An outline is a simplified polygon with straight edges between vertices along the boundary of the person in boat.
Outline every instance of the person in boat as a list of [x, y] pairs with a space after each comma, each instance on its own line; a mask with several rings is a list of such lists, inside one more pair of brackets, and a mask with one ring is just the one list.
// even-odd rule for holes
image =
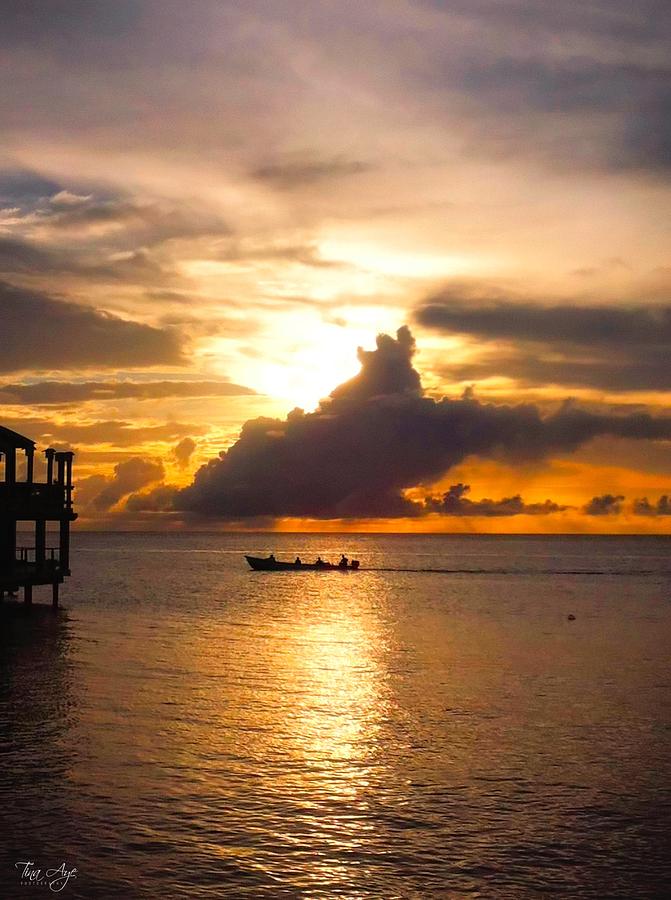
[[348, 558], [343, 554], [342, 553], [338, 566], [340, 568], [347, 568], [348, 564]]
[[276, 561], [275, 557], [273, 553], [271, 553], [268, 557], [268, 561], [274, 564]]
[[316, 567], [321, 567], [325, 566], [325, 563], [321, 558], [319, 555], [315, 563]]
[[302, 564], [301, 560], [299, 556], [297, 556], [295, 560], [294, 564], [296, 567], [300, 567]]

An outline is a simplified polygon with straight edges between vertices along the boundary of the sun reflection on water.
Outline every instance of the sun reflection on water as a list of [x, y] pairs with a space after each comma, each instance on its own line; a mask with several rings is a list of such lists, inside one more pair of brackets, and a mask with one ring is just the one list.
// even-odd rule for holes
[[[144, 689], [136, 682], [135, 715], [150, 722], [159, 709], [163, 724], [151, 745], [136, 743], [133, 753], [143, 768], [144, 790], [158, 797], [169, 785], [171, 812], [180, 828], [189, 821], [192, 841], [206, 854], [213, 853], [265, 879], [283, 872], [309, 896], [322, 884], [347, 883], [361, 876], [363, 862], [355, 860], [375, 838], [370, 806], [379, 787], [390, 780], [390, 758], [383, 736], [393, 702], [388, 660], [393, 642], [383, 615], [384, 588], [373, 575], [325, 577], [306, 573], [299, 582], [295, 578], [255, 579], [245, 603], [222, 609], [222, 617], [187, 633], [176, 627], [180, 638], [162, 651], [161, 693]], [[232, 809], [247, 822], [242, 833], [228, 834], [227, 820]], [[115, 740], [106, 739], [106, 756], [110, 759], [122, 752], [123, 734], [117, 730]], [[209, 797], [205, 809], [193, 798]], [[263, 809], [257, 804], [260, 794], [265, 797]], [[163, 641], [171, 633], [163, 625]]]
[[350, 593], [344, 583], [338, 584], [316, 577], [310, 591], [296, 601], [296, 607], [288, 618], [293, 624], [278, 642], [276, 660], [277, 694], [282, 700], [276, 716], [281, 727], [277, 747], [287, 764], [278, 776], [275, 791], [283, 795], [294, 813], [282, 833], [290, 842], [307, 844], [313, 851], [311, 865], [304, 870], [304, 887], [349, 880], [352, 854], [369, 843], [372, 826], [369, 814], [370, 791], [385, 778], [386, 767], [381, 750], [381, 733], [391, 700], [385, 658], [389, 645], [375, 609], [376, 599], [375, 585], [371, 579], [370, 590]]
[[371, 647], [371, 636], [357, 619], [305, 624], [297, 635], [290, 650], [296, 680], [311, 684], [310, 692], [300, 698], [300, 706], [289, 717], [299, 728], [300, 743], [296, 750], [326, 759], [360, 762], [368, 756], [368, 742], [373, 741], [384, 705], [383, 692], [383, 676], [379, 662]]

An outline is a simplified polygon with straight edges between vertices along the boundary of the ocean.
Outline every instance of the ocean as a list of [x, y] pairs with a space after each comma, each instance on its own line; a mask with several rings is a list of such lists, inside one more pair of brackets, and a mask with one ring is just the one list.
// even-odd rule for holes
[[[536, 537], [242, 534], [74, 534], [71, 577], [62, 590], [62, 609], [55, 615], [38, 588], [32, 610], [6, 600], [0, 611], [0, 897], [59, 896], [83, 898], [539, 898], [642, 898], [671, 896], [671, 538], [638, 537]], [[339, 558], [341, 551], [361, 561], [359, 573], [252, 573], [242, 555], [272, 553], [283, 559]]]

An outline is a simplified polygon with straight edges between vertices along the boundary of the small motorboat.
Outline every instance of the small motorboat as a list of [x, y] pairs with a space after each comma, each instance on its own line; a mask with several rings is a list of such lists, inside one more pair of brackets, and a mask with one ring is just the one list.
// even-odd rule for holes
[[246, 555], [245, 558], [252, 569], [259, 571], [331, 571], [350, 572], [359, 570], [359, 560], [353, 560], [347, 564], [334, 564], [323, 561], [319, 561], [312, 563], [305, 563], [301, 561], [281, 561], [277, 560], [273, 557], [268, 557], [262, 558]]

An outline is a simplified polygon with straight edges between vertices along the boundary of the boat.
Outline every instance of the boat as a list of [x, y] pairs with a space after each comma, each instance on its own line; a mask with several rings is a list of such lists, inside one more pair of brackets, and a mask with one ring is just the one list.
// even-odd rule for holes
[[252, 569], [259, 571], [326, 571], [355, 572], [359, 570], [359, 564], [358, 560], [353, 560], [347, 565], [334, 564], [326, 562], [314, 563], [292, 562], [275, 560], [274, 557], [266, 557], [262, 558], [246, 555], [245, 558]]

